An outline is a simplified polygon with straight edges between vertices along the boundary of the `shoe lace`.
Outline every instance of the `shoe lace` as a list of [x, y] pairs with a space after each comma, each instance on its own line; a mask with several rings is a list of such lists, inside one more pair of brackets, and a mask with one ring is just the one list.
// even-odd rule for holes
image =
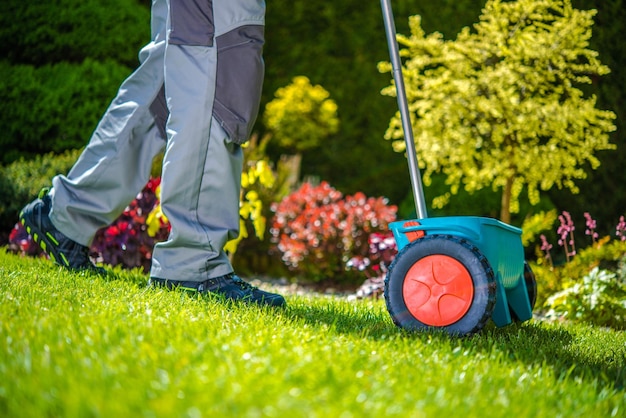
[[233, 275], [232, 278], [232, 282], [243, 290], [248, 290], [253, 291], [258, 289], [254, 286], [235, 275]]

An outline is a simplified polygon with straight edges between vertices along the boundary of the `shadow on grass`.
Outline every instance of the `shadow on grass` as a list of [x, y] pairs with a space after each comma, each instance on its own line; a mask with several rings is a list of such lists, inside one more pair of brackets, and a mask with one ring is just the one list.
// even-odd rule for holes
[[[531, 365], [549, 365], [555, 372], [556, 376], [565, 376], [576, 377], [587, 380], [596, 380], [602, 383], [610, 383], [617, 389], [622, 390], [626, 389], [626, 345], [611, 340], [610, 334], [602, 335], [605, 331], [598, 329], [588, 331], [583, 328], [572, 328], [572, 331], [560, 324], [549, 324], [536, 321], [525, 323], [515, 324], [502, 328], [495, 328], [485, 331], [486, 338], [482, 341], [480, 335], [472, 337], [474, 341], [478, 341], [479, 347], [487, 351], [495, 348], [510, 357]], [[606, 337], [607, 341], [600, 341], [601, 337]]]
[[385, 339], [391, 335], [396, 335], [403, 331], [396, 327], [387, 313], [376, 309], [368, 310], [363, 307], [350, 302], [321, 304], [315, 303], [308, 304], [307, 301], [295, 303], [289, 301], [283, 315], [289, 319], [302, 321], [310, 325], [333, 330], [337, 333], [350, 334], [373, 339]]
[[557, 378], [580, 378], [585, 380], [598, 382], [598, 391], [610, 386], [620, 390], [626, 389], [626, 345], [606, 344], [592, 340], [595, 333], [586, 334], [583, 328], [578, 336], [576, 329], [570, 330], [561, 325], [533, 321], [522, 323], [514, 323], [506, 327], [498, 328], [491, 323], [479, 333], [468, 337], [454, 337], [440, 330], [417, 332], [406, 331], [395, 326], [385, 312], [364, 313], [362, 308], [350, 310], [348, 306], [330, 304], [322, 306], [299, 304], [289, 306], [282, 315], [289, 319], [302, 321], [312, 326], [323, 327], [325, 331], [354, 335], [369, 339], [380, 340], [395, 338], [413, 340], [417, 343], [429, 341], [442, 341], [442, 346], [461, 347], [476, 352], [484, 353], [489, 356], [495, 349], [513, 361], [520, 361], [531, 366], [552, 368]]

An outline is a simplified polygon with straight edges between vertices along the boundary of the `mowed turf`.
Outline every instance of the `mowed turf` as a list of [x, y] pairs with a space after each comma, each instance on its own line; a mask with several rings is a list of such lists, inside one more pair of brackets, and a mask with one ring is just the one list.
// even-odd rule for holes
[[287, 295], [287, 308], [262, 308], [231, 303], [215, 298], [147, 288], [147, 277], [137, 272], [116, 271], [115, 277], [107, 279], [64, 271], [46, 260], [19, 257], [0, 251], [0, 416], [13, 417], [327, 417], [626, 417], [626, 333], [584, 325], [547, 323], [535, 320], [498, 329], [491, 324], [478, 335], [458, 339], [436, 332], [406, 333], [393, 325], [382, 301], [349, 301], [336, 297]]

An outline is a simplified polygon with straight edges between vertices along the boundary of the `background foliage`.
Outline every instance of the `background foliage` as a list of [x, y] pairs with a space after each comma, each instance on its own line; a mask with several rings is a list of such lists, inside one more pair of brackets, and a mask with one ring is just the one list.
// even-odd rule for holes
[[9, 163], [21, 158], [31, 159], [40, 154], [51, 152], [61, 153], [66, 150], [83, 147], [104, 111], [120, 81], [129, 73], [127, 68], [111, 60], [98, 61], [88, 58], [80, 63], [61, 62], [37, 67], [27, 64], [13, 65], [0, 60], [0, 96], [4, 98], [0, 116], [0, 125], [2, 129], [0, 144], [5, 151], [0, 155], [0, 162]]
[[[66, 0], [44, 3], [6, 0], [0, 15], [0, 93], [4, 100], [0, 101], [1, 152], [0, 182], [12, 182], [6, 175], [10, 162], [22, 155], [31, 160], [36, 153], [82, 147], [122, 80], [137, 64], [137, 51], [149, 38], [149, 0]], [[380, 96], [380, 90], [388, 85], [390, 77], [377, 71], [377, 63], [388, 59], [379, 3], [354, 0], [327, 3], [275, 0], [268, 4], [265, 57], [267, 73], [262, 105], [269, 102], [278, 88], [287, 85], [296, 75], [306, 75], [312, 83], [324, 86], [338, 106], [341, 123], [339, 131], [326, 141], [323, 147], [303, 155], [302, 175], [313, 175], [328, 181], [344, 193], [362, 191], [368, 195], [386, 196], [399, 207], [399, 218], [410, 216], [413, 209], [405, 160], [382, 137], [396, 108], [394, 99]], [[597, 8], [590, 47], [600, 52], [599, 58], [611, 69], [611, 73], [594, 81], [587, 91], [598, 95], [598, 106], [617, 112], [617, 131], [610, 137], [618, 150], [600, 154], [601, 166], [593, 172], [588, 166], [588, 180], [576, 182], [582, 192], [577, 195], [555, 189], [548, 192], [550, 199], [539, 208], [522, 203], [521, 216], [512, 220], [518, 226], [527, 212], [549, 209], [568, 210], [578, 219], [586, 210], [595, 214], [600, 234], [608, 234], [626, 206], [623, 163], [626, 159], [625, 136], [622, 123], [626, 118], [624, 99], [626, 43], [614, 41], [621, 38], [626, 15], [622, 0], [573, 0], [573, 6], [583, 9]], [[408, 16], [420, 14], [425, 33], [441, 32], [446, 39], [453, 39], [460, 29], [477, 21], [485, 0], [452, 1], [392, 0], [398, 33], [408, 34]], [[496, 216], [500, 198], [488, 190], [471, 194], [461, 192], [443, 209], [429, 211], [433, 215], [460, 214]], [[0, 220], [17, 217], [17, 210], [35, 194], [2, 194]], [[441, 194], [444, 180], [435, 178], [426, 192], [427, 198]], [[9, 221], [0, 234], [0, 242], [13, 225]], [[255, 129], [262, 135], [265, 129], [260, 119]], [[283, 152], [269, 145], [274, 158]]]
[[[569, 0], [520, 0], [513, 2], [493, 0], [487, 2], [474, 31], [464, 30], [453, 40], [445, 41], [440, 33], [424, 34], [419, 16], [410, 17], [410, 36], [400, 35], [401, 55], [405, 57], [405, 73], [409, 106], [414, 115], [413, 122], [417, 152], [420, 159], [425, 184], [430, 184], [434, 173], [443, 173], [451, 190], [433, 200], [433, 205], [440, 206], [461, 188], [472, 192], [486, 188], [502, 191], [500, 219], [510, 224], [510, 214], [519, 212], [519, 195], [526, 186], [528, 199], [534, 204], [540, 203], [540, 192], [556, 187], [579, 191], [574, 181], [585, 177], [589, 165], [595, 169], [599, 163], [595, 155], [598, 151], [616, 148], [608, 142], [609, 133], [615, 130], [613, 112], [597, 109], [595, 96], [585, 97], [580, 88], [610, 71], [597, 58], [597, 52], [587, 48], [595, 12], [573, 9]], [[405, 143], [399, 116], [395, 115], [386, 134], [397, 151], [405, 152]], [[391, 74], [391, 63], [380, 63], [381, 70]], [[395, 86], [390, 86], [382, 93], [396, 97]]]
[[[63, 0], [42, 3], [6, 0], [0, 19], [0, 93], [5, 100], [0, 102], [0, 144], [4, 151], [0, 163], [7, 164], [21, 155], [82, 146], [123, 79], [137, 64], [137, 51], [149, 38], [149, 0]], [[379, 2], [352, 0], [319, 3], [300, 0], [275, 0], [268, 3], [265, 57], [267, 73], [262, 105], [269, 102], [277, 89], [288, 84], [294, 76], [304, 75], [327, 89], [338, 106], [341, 123], [339, 131], [325, 142], [322, 148], [303, 156], [302, 173], [327, 180], [344, 193], [362, 191], [368, 195], [385, 196], [400, 207], [399, 217], [408, 217], [412, 209], [411, 198], [406, 162], [401, 154], [396, 154], [382, 137], [396, 108], [394, 99], [381, 97], [380, 90], [388, 85], [390, 76], [378, 73], [377, 63], [388, 59]], [[620, 42], [626, 15], [622, 0], [574, 0], [574, 6], [583, 9], [597, 8], [590, 47], [599, 51], [599, 58], [613, 71], [588, 88], [599, 96], [598, 106], [618, 113], [617, 130], [610, 140], [618, 146], [617, 151], [600, 154], [602, 164], [598, 170], [589, 172], [588, 180], [577, 182], [582, 192], [574, 196], [568, 191], [551, 190], [549, 195], [559, 210], [570, 210], [576, 217], [589, 210], [597, 215], [600, 232], [607, 233], [626, 205], [626, 193], [619, 193], [624, 187], [622, 161], [626, 160], [625, 134], [622, 129], [626, 114], [622, 85], [626, 85], [626, 43]], [[398, 33], [408, 34], [408, 16], [420, 14], [425, 33], [440, 32], [448, 39], [455, 37], [462, 27], [472, 25], [478, 19], [485, 0], [454, 1], [392, 0]], [[491, 215], [494, 209], [487, 202], [498, 205], [499, 197], [460, 194], [440, 213]], [[46, 66], [64, 66], [63, 70], [39, 69]], [[59, 80], [45, 85], [50, 73]], [[435, 189], [426, 191], [427, 197], [439, 195]], [[21, 145], [29, 137], [30, 150]], [[256, 129], [263, 134], [264, 126], [259, 122]], [[277, 157], [281, 150], [269, 150]], [[33, 88], [38, 85], [45, 86], [41, 91]], [[512, 221], [520, 225], [522, 217]]]
[[17, 221], [19, 212], [25, 204], [34, 198], [43, 187], [50, 186], [52, 177], [59, 173], [66, 174], [80, 155], [80, 150], [71, 150], [60, 154], [48, 154], [35, 156], [32, 160], [21, 159], [6, 166], [0, 166], [0, 243], [5, 243], [9, 232]]
[[305, 76], [295, 76], [290, 85], [277, 89], [274, 99], [266, 104], [263, 116], [264, 123], [280, 146], [293, 152], [303, 152], [320, 146], [322, 140], [338, 131], [339, 123], [337, 116], [337, 104], [330, 98], [329, 92], [320, 85], [311, 85], [309, 79]]
[[1, 147], [4, 151], [0, 157], [0, 164], [7, 164], [23, 156], [31, 158], [38, 154], [53, 151], [58, 152], [83, 146], [112, 98], [120, 83], [138, 63], [137, 57], [138, 49], [149, 37], [149, 8], [134, 1], [118, 0], [60, 0], [53, 2], [27, 2], [16, 0], [5, 0], [0, 19], [0, 95], [4, 99], [0, 104]]
[[[315, 83], [323, 85], [338, 104], [341, 122], [340, 133], [318, 152], [304, 155], [303, 172], [317, 174], [345, 193], [361, 190], [370, 195], [384, 195], [400, 207], [399, 217], [406, 217], [412, 210], [412, 204], [402, 204], [409, 189], [409, 183], [406, 163], [402, 155], [392, 153], [389, 145], [381, 139], [396, 108], [394, 99], [380, 98], [380, 90], [388, 84], [390, 77], [376, 72], [375, 63], [388, 59], [379, 2], [363, 2], [350, 0], [321, 4], [296, 0], [292, 2], [273, 1], [268, 7], [268, 26], [266, 56], [268, 74], [265, 94], [269, 95], [293, 75], [305, 74]], [[602, 62], [610, 67], [611, 73], [594, 81], [588, 90], [599, 95], [598, 108], [613, 110], [618, 115], [617, 130], [611, 137], [611, 142], [617, 144], [618, 150], [599, 154], [602, 165], [585, 180], [577, 182], [582, 192], [574, 196], [568, 191], [551, 190], [549, 196], [559, 210], [569, 210], [579, 218], [587, 210], [597, 215], [600, 230], [607, 234], [626, 206], [626, 193], [614, 193], [624, 187], [624, 174], [619, 162], [626, 160], [626, 136], [622, 128], [626, 115], [624, 99], [626, 44], [614, 40], [620, 39], [626, 15], [622, 0], [575, 0], [573, 6], [583, 9], [597, 8], [590, 47], [599, 51]], [[408, 16], [418, 14], [422, 16], [422, 26], [426, 33], [441, 32], [446, 39], [451, 39], [464, 27], [475, 23], [485, 2], [480, 0], [431, 2], [420, 0], [392, 0], [398, 33], [408, 34]], [[499, 206], [500, 196], [493, 198], [485, 193], [471, 195], [462, 193], [452, 199], [452, 205], [436, 214], [464, 214], [489, 215]], [[439, 191], [426, 189], [427, 197], [439, 195]], [[524, 216], [512, 219], [519, 226]], [[495, 206], [486, 205], [489, 199]]]

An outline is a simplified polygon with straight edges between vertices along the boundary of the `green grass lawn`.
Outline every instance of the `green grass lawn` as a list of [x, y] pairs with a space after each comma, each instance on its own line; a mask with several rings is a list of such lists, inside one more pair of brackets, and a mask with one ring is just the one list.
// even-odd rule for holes
[[382, 301], [350, 301], [322, 296], [288, 296], [288, 308], [279, 309], [251, 307], [177, 292], [147, 289], [145, 276], [135, 272], [119, 273], [115, 280], [65, 272], [46, 260], [23, 258], [0, 252], [0, 417], [211, 417], [220, 416], [333, 417], [626, 417], [626, 334], [582, 325], [549, 324], [535, 320], [502, 328], [488, 327], [478, 335], [456, 339], [440, 333], [407, 333], [393, 326]]

